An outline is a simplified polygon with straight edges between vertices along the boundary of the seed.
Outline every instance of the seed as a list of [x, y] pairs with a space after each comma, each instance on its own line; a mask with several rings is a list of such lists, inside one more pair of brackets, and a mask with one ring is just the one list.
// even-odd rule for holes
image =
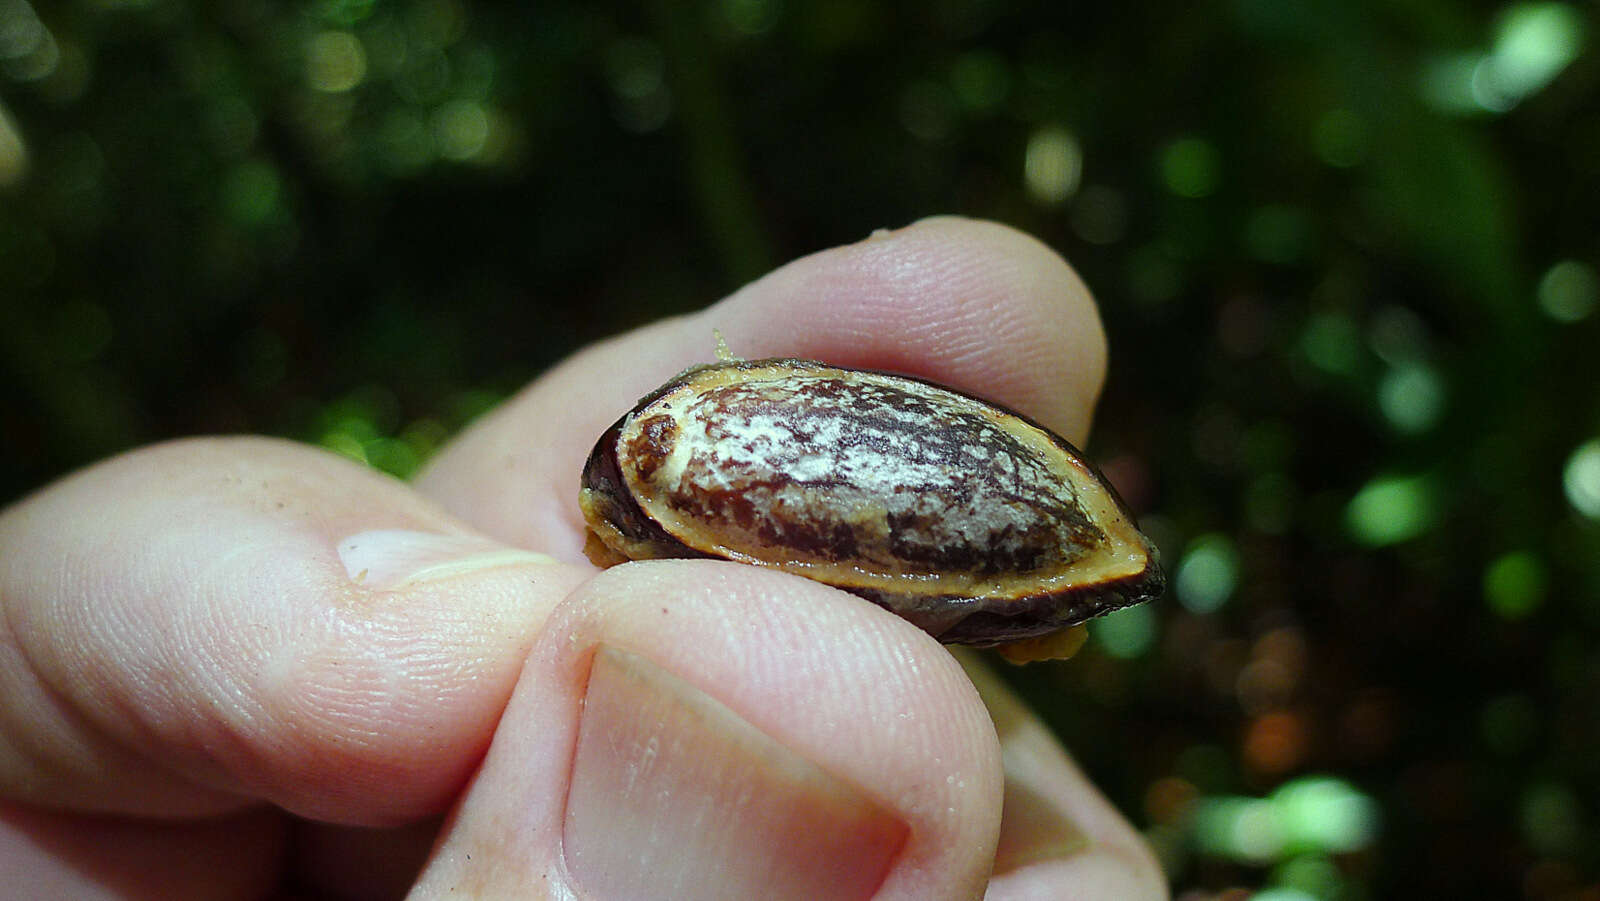
[[666, 557], [704, 557], [737, 561], [802, 575], [870, 599], [948, 643], [1010, 646], [1017, 657], [1053, 656], [1082, 637], [1061, 633], [1097, 615], [1158, 596], [1164, 581], [1154, 549], [1108, 484], [1071, 444], [1013, 411], [918, 379], [803, 360], [755, 360], [730, 360], [689, 369], [643, 399], [599, 439], [584, 469], [580, 503], [591, 535], [587, 551], [597, 564]]

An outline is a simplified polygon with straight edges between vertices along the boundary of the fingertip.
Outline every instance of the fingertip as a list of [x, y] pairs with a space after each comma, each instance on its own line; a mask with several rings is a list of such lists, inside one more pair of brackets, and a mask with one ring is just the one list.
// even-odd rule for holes
[[681, 325], [706, 331], [714, 325], [725, 333], [735, 352], [745, 357], [786, 356], [816, 357], [843, 365], [896, 370], [934, 379], [1015, 407], [1078, 442], [1084, 438], [1104, 377], [1108, 345], [1091, 293], [1064, 258], [1036, 238], [1001, 223], [941, 215], [803, 257], [750, 284]]
[[[926, 635], [861, 600], [801, 579], [750, 567], [704, 561], [663, 561], [609, 569], [559, 605], [535, 648], [491, 751], [441, 848], [439, 884], [469, 855], [508, 884], [562, 878], [595, 892], [674, 884], [693, 897], [748, 897], [761, 873], [785, 875], [761, 897], [816, 897], [818, 872], [851, 891], [832, 897], [949, 898], [976, 896], [988, 875], [999, 817], [999, 754], [992, 727], [975, 693], [949, 655]], [[655, 860], [642, 875], [634, 865]]]
[[571, 563], [581, 563], [584, 528], [576, 503], [578, 473], [596, 438], [642, 396], [689, 366], [713, 360], [719, 330], [738, 357], [810, 357], [841, 365], [892, 370], [933, 380], [1017, 409], [1081, 446], [1088, 430], [1105, 373], [1106, 341], [1091, 295], [1066, 261], [1043, 243], [1003, 224], [939, 216], [795, 260], [698, 313], [666, 320], [592, 346], [564, 362], [457, 438], [421, 473], [416, 486], [447, 509], [504, 542], [547, 551]]
[[1167, 898], [1168, 890], [1163, 871], [1147, 843], [1078, 768], [1048, 729], [975, 654], [964, 652], [958, 655], [993, 718], [1002, 748], [1005, 776], [1005, 799], [999, 843], [988, 900], [1045, 898], [1122, 899], [1141, 901]]
[[264, 439], [198, 439], [156, 446], [109, 460], [51, 487], [0, 518], [0, 534], [11, 553], [0, 560], [0, 590], [9, 629], [0, 647], [10, 742], [0, 742], [0, 780], [16, 798], [68, 809], [134, 815], [208, 815], [264, 800], [305, 815], [369, 825], [413, 818], [443, 808], [476, 764], [521, 668], [522, 656], [549, 607], [592, 571], [498, 544], [472, 532], [392, 479], [315, 448]]
[[1166, 901], [1171, 895], [1159, 872], [1140, 862], [1118, 859], [1120, 855], [1103, 850], [1097, 853], [1073, 858], [1040, 862], [1025, 868], [994, 876], [984, 897], [985, 901], [1101, 901], [1106, 898], [1121, 901]]

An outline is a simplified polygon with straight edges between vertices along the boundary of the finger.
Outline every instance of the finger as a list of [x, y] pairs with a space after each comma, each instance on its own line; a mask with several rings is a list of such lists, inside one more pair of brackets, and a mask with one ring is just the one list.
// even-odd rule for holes
[[168, 899], [256, 899], [269, 897], [279, 881], [277, 865], [283, 851], [285, 828], [282, 815], [267, 811], [256, 811], [198, 823], [155, 823], [145, 820], [74, 816], [0, 803], [0, 873], [5, 873], [4, 896], [21, 899], [73, 899], [77, 901], [164, 901]]
[[160, 446], [116, 458], [58, 484], [0, 516], [0, 593], [5, 625], [0, 648], [0, 794], [34, 804], [80, 811], [174, 817], [214, 815], [264, 800], [304, 815], [347, 823], [388, 824], [442, 809], [484, 750], [534, 631], [553, 604], [589, 572], [485, 540], [394, 481], [340, 458], [294, 444], [256, 439], [207, 439]]
[[550, 372], [455, 441], [418, 480], [418, 488], [498, 539], [581, 562], [583, 528], [576, 501], [578, 474], [596, 437], [639, 398], [687, 366], [712, 359], [714, 328], [722, 331], [734, 352], [744, 357], [787, 356], [820, 358], [843, 365], [896, 370], [933, 379], [1019, 409], [1075, 441], [1085, 436], [1103, 375], [1106, 343], [1089, 293], [1061, 258], [1030, 237], [996, 224], [942, 217], [797, 260], [697, 314], [654, 325], [589, 348]]
[[992, 716], [1000, 738], [1006, 779], [1001, 828], [987, 901], [1046, 898], [1063, 901], [1116, 898], [1131, 901], [1157, 901], [1168, 897], [1164, 876], [1150, 850], [1134, 830], [1073, 763], [1046, 726], [970, 651], [956, 653]]
[[893, 616], [843, 593], [785, 574], [705, 561], [661, 561], [620, 566], [605, 572], [559, 606], [539, 639], [487, 760], [455, 813], [413, 897], [514, 897], [535, 887], [552, 897], [743, 899], [952, 899], [979, 897], [993, 860], [1001, 789], [999, 751], [985, 709], [958, 666], [934, 641]]

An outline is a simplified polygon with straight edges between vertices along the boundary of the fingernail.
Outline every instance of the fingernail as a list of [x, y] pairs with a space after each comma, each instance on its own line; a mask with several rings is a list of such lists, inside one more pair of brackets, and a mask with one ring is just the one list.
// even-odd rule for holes
[[881, 884], [907, 836], [906, 824], [856, 787], [791, 750], [685, 680], [635, 653], [603, 646], [596, 652], [586, 693], [565, 816], [563, 852], [570, 874], [591, 896], [607, 898], [762, 899], [869, 898]]
[[998, 875], [1037, 861], [1070, 857], [1088, 848], [1090, 844], [1089, 836], [1051, 802], [1018, 781], [1008, 777], [1005, 784], [999, 840], [997, 845], [993, 872]]
[[362, 586], [382, 591], [398, 589], [412, 583], [441, 579], [476, 571], [504, 566], [534, 563], [555, 563], [554, 559], [545, 555], [504, 546], [484, 538], [406, 530], [372, 530], [349, 536], [338, 544], [338, 552], [350, 578]]
[[1000, 830], [993, 872], [998, 875], [1038, 861], [1069, 858], [1087, 849], [1093, 844], [1088, 833], [1064, 812], [1058, 804], [1029, 785], [1030, 778], [1037, 778], [1039, 764], [1029, 755], [1029, 746], [1018, 737], [1019, 732], [1033, 727], [1033, 718], [1011, 692], [974, 652], [958, 648], [955, 653], [990, 713], [1001, 741], [1003, 764], [1006, 773]]

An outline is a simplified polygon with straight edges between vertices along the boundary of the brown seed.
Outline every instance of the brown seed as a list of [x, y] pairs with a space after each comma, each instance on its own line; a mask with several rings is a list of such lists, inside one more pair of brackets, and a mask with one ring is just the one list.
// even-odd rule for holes
[[1154, 549], [1110, 487], [1068, 442], [1013, 411], [918, 379], [801, 360], [724, 361], [687, 370], [642, 400], [601, 437], [585, 466], [580, 501], [591, 535], [588, 551], [598, 564], [663, 557], [706, 557], [738, 561], [799, 574], [868, 598], [948, 642], [984, 646], [1011, 643], [1021, 656], [1047, 655], [1082, 636], [1037, 640], [1106, 612], [1156, 597], [1164, 584]]

